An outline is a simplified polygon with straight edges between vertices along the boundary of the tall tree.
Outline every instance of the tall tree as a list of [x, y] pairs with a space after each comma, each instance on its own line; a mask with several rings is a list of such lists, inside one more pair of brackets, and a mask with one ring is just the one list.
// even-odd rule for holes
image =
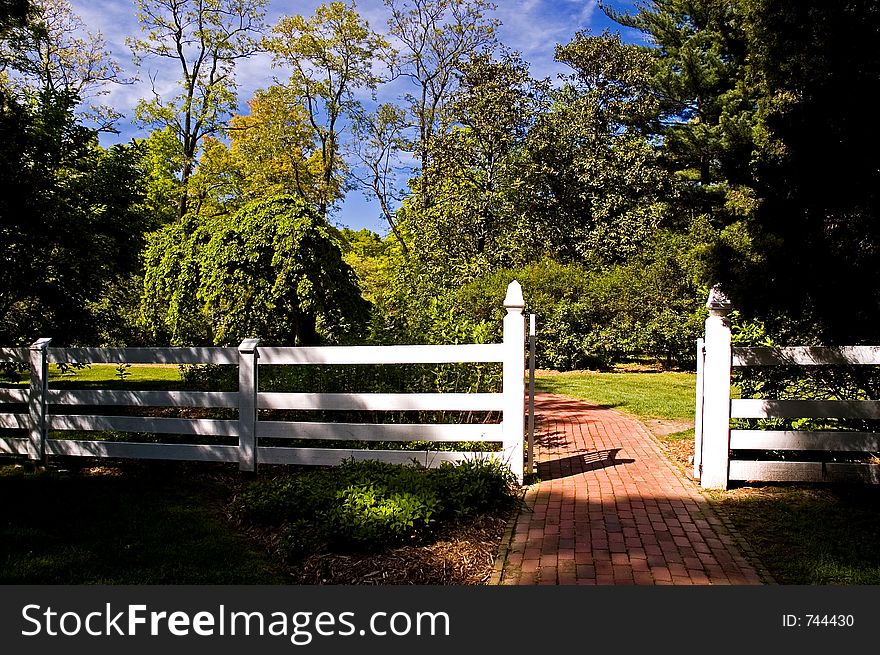
[[[0, 61], [7, 61], [15, 73], [11, 80], [13, 88], [20, 94], [31, 92], [50, 92], [75, 96], [82, 102], [97, 101], [97, 97], [107, 93], [106, 84], [129, 82], [123, 77], [121, 65], [111, 56], [101, 32], [89, 32], [82, 19], [74, 13], [68, 0], [32, 0], [31, 20], [15, 29], [0, 45]], [[93, 120], [99, 129], [110, 130], [121, 115], [111, 107], [92, 103], [84, 115]]]
[[0, 259], [0, 343], [22, 343], [40, 336], [52, 336], [60, 344], [75, 342], [94, 343], [101, 331], [89, 306], [99, 301], [110, 285], [138, 269], [138, 256], [149, 221], [142, 207], [141, 163], [139, 149], [121, 145], [105, 150], [99, 147], [95, 130], [83, 126], [74, 115], [76, 100], [73, 96], [45, 92], [25, 105], [12, 101], [0, 106], [0, 236], [4, 251]]
[[154, 77], [153, 98], [138, 102], [136, 113], [142, 123], [172, 130], [179, 144], [180, 180], [177, 215], [181, 220], [188, 210], [189, 195], [188, 182], [194, 171], [202, 141], [207, 136], [222, 134], [236, 105], [236, 83], [234, 73], [236, 63], [258, 51], [267, 0], [136, 0], [136, 11], [143, 36], [128, 40], [137, 64], [142, 67], [146, 59], [173, 60], [179, 67], [178, 92], [171, 97], [163, 97], [156, 88]]
[[320, 215], [326, 216], [339, 195], [345, 164], [340, 156], [341, 136], [344, 120], [354, 118], [361, 109], [355, 93], [362, 89], [374, 90], [379, 80], [374, 68], [375, 60], [388, 45], [381, 36], [372, 32], [368, 23], [357, 13], [354, 3], [334, 2], [318, 6], [310, 19], [300, 16], [284, 17], [273, 29], [273, 36], [265, 43], [274, 56], [276, 66], [291, 70], [287, 86], [306, 110], [320, 157], [322, 189], [317, 205]]
[[650, 71], [654, 97], [660, 101], [658, 134], [662, 135], [663, 155], [685, 190], [679, 210], [690, 217], [709, 215], [718, 227], [723, 227], [754, 209], [753, 202], [751, 155], [754, 149], [755, 101], [746, 78], [746, 37], [743, 26], [740, 0], [651, 0], [639, 5], [638, 13], [622, 15], [606, 9], [607, 13], [624, 25], [640, 30], [650, 39], [655, 56]]
[[236, 115], [230, 120], [228, 145], [214, 138], [207, 138], [197, 172], [191, 181], [196, 213], [208, 215], [233, 212], [248, 202], [265, 196], [290, 195], [298, 197], [317, 208], [324, 193], [321, 152], [316, 150], [307, 113], [289, 88], [275, 85], [265, 90], [258, 90], [249, 102], [250, 114]]
[[366, 321], [368, 304], [363, 300], [352, 269], [344, 261], [331, 226], [300, 198], [277, 196], [249, 203], [234, 215], [195, 219], [195, 230], [176, 222], [152, 234], [145, 252], [146, 270], [143, 301], [144, 318], [155, 336], [179, 344], [235, 344], [248, 337], [259, 336], [268, 344], [313, 345], [323, 342], [339, 342], [362, 329]]
[[832, 5], [814, 0], [743, 0], [743, 25], [749, 40], [749, 79], [757, 99], [759, 125], [755, 172], [757, 209], [745, 226], [750, 250], [719, 259], [713, 274], [730, 285], [739, 307], [768, 319], [778, 316], [801, 332], [831, 343], [876, 343], [880, 335], [880, 288], [876, 282], [880, 273], [880, 169], [876, 163], [880, 145], [880, 129], [873, 108], [880, 89], [880, 57], [875, 46], [880, 36], [880, 9], [875, 1], [859, 0]]
[[530, 128], [543, 105], [545, 87], [529, 76], [527, 65], [518, 56], [508, 55], [496, 60], [487, 55], [477, 55], [462, 65], [458, 87], [447, 109], [441, 133], [435, 137], [432, 158], [424, 173], [435, 178], [432, 203], [427, 210], [422, 209], [418, 182], [414, 185], [417, 190], [405, 211], [405, 224], [410, 233], [414, 252], [436, 278], [455, 285], [501, 266], [523, 263], [527, 256], [525, 215], [516, 193], [521, 180], [529, 175], [523, 144]]
[[529, 134], [528, 149], [535, 173], [523, 181], [523, 196], [530, 207], [534, 237], [548, 254], [562, 261], [582, 261], [593, 258], [607, 264], [621, 262], [638, 253], [657, 228], [670, 216], [669, 205], [675, 195], [671, 177], [660, 161], [659, 150], [651, 138], [660, 106], [651, 83], [654, 53], [641, 47], [622, 43], [619, 35], [593, 36], [579, 32], [570, 43], [556, 47], [556, 59], [572, 69], [562, 86], [553, 91], [551, 110], [541, 113]]
[[495, 30], [500, 22], [487, 16], [496, 6], [487, 0], [384, 0], [391, 13], [388, 23], [390, 35], [400, 44], [399, 51], [394, 53], [391, 59], [393, 76], [407, 78], [415, 88], [406, 94], [404, 100], [408, 107], [410, 126], [416, 130], [409, 147], [420, 167], [419, 192], [423, 211], [428, 209], [432, 201], [432, 186], [434, 179], [430, 169], [433, 141], [442, 120], [444, 107], [456, 86], [462, 63], [473, 55], [495, 46]]
[[405, 190], [400, 183], [401, 174], [396, 157], [406, 149], [406, 138], [407, 124], [405, 111], [392, 103], [384, 103], [374, 112], [364, 113], [353, 122], [353, 136], [351, 148], [357, 162], [351, 171], [351, 176], [366, 192], [376, 198], [380, 205], [382, 216], [386, 221], [404, 256], [408, 255], [409, 248], [402, 230], [398, 224], [397, 211], [406, 196]]

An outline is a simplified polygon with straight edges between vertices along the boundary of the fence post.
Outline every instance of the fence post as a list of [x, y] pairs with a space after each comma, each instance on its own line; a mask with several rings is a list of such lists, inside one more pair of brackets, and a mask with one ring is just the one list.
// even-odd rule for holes
[[534, 445], [535, 423], [534, 401], [535, 389], [535, 367], [536, 345], [536, 314], [530, 314], [529, 319], [529, 379], [528, 424], [527, 465], [527, 469], [530, 474], [535, 473], [534, 462]]
[[239, 364], [239, 459], [240, 471], [256, 472], [257, 466], [256, 431], [257, 407], [258, 379], [258, 350], [259, 338], [243, 340], [238, 349], [240, 355]]
[[703, 412], [704, 410], [704, 403], [703, 399], [704, 387], [705, 344], [703, 338], [698, 338], [696, 349], [695, 416], [693, 475], [694, 479], [698, 481], [701, 477], [702, 467]]
[[523, 312], [525, 306], [521, 285], [515, 279], [508, 286], [504, 303], [507, 313], [503, 320], [503, 340], [505, 351], [503, 366], [503, 414], [502, 423], [504, 458], [519, 483], [523, 483], [523, 446], [525, 409], [524, 404], [525, 389], [524, 376], [524, 368], [525, 326]]
[[48, 348], [51, 338], [40, 338], [29, 347], [29, 363], [30, 383], [28, 404], [30, 421], [29, 440], [29, 458], [46, 464], [47, 414], [48, 373]]
[[730, 384], [732, 357], [730, 324], [727, 316], [731, 310], [730, 301], [717, 284], [711, 291], [706, 306], [710, 313], [705, 323], [705, 357], [703, 373], [702, 457], [701, 486], [706, 488], [727, 489], [729, 477], [730, 411]]

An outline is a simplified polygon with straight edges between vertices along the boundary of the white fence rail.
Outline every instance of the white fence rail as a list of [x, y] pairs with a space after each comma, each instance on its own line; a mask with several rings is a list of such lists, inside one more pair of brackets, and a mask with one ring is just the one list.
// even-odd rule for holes
[[[48, 455], [230, 462], [238, 462], [241, 470], [256, 471], [258, 463], [334, 465], [348, 458], [406, 463], [415, 460], [426, 466], [478, 457], [501, 457], [520, 482], [523, 476], [525, 333], [522, 292], [518, 282], [512, 282], [505, 299], [504, 339], [502, 344], [311, 347], [260, 347], [257, 339], [248, 339], [237, 348], [49, 348], [50, 339], [41, 339], [28, 348], [0, 348], [0, 360], [29, 364], [29, 388], [0, 388], [0, 428], [26, 431], [27, 437], [0, 436], [0, 453], [27, 455], [30, 459], [45, 461]], [[443, 364], [448, 363], [503, 363], [503, 389], [501, 393], [291, 393], [259, 392], [259, 365]], [[48, 383], [48, 363], [209, 364], [236, 365], [239, 371], [238, 391], [228, 392], [52, 389]], [[487, 424], [387, 424], [260, 420], [259, 410], [394, 411], [456, 411], [501, 412], [502, 422]], [[501, 443], [501, 451], [467, 452], [284, 447], [260, 444], [260, 439], [297, 440], [468, 442]], [[48, 431], [110, 431], [235, 438], [238, 445], [144, 443], [48, 438]], [[110, 407], [191, 407], [237, 409], [237, 419], [205, 419], [107, 415], [86, 411]]]
[[[766, 348], [762, 347], [732, 347], [728, 315], [731, 310], [730, 304], [717, 287], [710, 295], [707, 305], [710, 315], [706, 322], [705, 338], [697, 341], [697, 361], [694, 478], [700, 480], [703, 487], [726, 489], [731, 481], [795, 481], [816, 482], [835, 481], [880, 483], [880, 465], [863, 461], [864, 455], [880, 453], [880, 433], [837, 430], [812, 431], [731, 429], [730, 419], [843, 418], [880, 419], [880, 400], [809, 400], [731, 399], [731, 367], [867, 365], [880, 365], [880, 346]], [[766, 458], [766, 452], [797, 452], [836, 452], [854, 461], [805, 461], [802, 454], [796, 461]]]

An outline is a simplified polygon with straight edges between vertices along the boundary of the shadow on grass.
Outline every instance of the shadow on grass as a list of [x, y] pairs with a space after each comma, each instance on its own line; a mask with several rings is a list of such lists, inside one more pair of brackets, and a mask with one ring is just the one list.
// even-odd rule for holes
[[728, 516], [736, 528], [755, 550], [761, 560], [780, 584], [837, 585], [879, 585], [880, 578], [880, 487], [868, 485], [821, 485], [766, 484], [759, 486], [744, 485], [726, 492], [713, 493], [713, 500]]
[[79, 471], [50, 470], [42, 471], [8, 463], [0, 468], [0, 496], [6, 499], [0, 531], [0, 584], [278, 584], [285, 583], [263, 551], [226, 521], [222, 512], [230, 489], [217, 474], [174, 463], [146, 466], [126, 465], [123, 471], [110, 464]]

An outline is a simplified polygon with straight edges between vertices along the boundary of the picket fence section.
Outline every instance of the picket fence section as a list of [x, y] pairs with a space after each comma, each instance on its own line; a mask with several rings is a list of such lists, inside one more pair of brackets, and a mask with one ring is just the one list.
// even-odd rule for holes
[[[237, 348], [52, 348], [49, 339], [40, 339], [28, 348], [1, 348], [0, 361], [27, 363], [30, 374], [29, 388], [0, 388], [0, 428], [28, 431], [26, 437], [0, 436], [0, 453], [27, 455], [30, 459], [45, 461], [48, 455], [225, 462], [238, 462], [242, 471], [256, 471], [259, 464], [335, 465], [348, 458], [437, 466], [444, 461], [457, 462], [475, 458], [500, 457], [521, 483], [523, 474], [525, 335], [522, 289], [516, 280], [509, 285], [504, 303], [503, 344], [306, 347], [260, 347], [258, 339], [247, 339]], [[450, 363], [502, 363], [503, 391], [499, 393], [288, 393], [259, 391], [259, 365], [362, 365], [445, 364]], [[238, 366], [238, 392], [51, 389], [48, 382], [48, 364], [62, 363], [209, 364]], [[499, 412], [501, 423], [465, 424], [382, 424], [259, 420], [259, 410], [466, 411]], [[501, 442], [501, 451], [462, 452], [261, 446], [260, 439], [459, 442]], [[95, 440], [47, 438], [50, 431], [111, 431], [236, 438], [236, 445], [136, 443]], [[188, 407], [237, 409], [237, 419], [168, 418], [152, 416], [119, 416], [84, 412], [100, 407]]]
[[[880, 346], [818, 347], [732, 347], [728, 316], [732, 305], [717, 286], [711, 292], [707, 305], [710, 315], [706, 321], [705, 338], [697, 342], [697, 363], [694, 474], [703, 487], [726, 489], [731, 481], [782, 481], [823, 482], [838, 481], [880, 483], [880, 465], [863, 460], [865, 454], [880, 454], [880, 433], [837, 430], [814, 431], [731, 429], [730, 419], [810, 418], [845, 418], [880, 419], [880, 400], [731, 399], [731, 372], [734, 367], [867, 365], [880, 365]], [[839, 459], [852, 461], [828, 461], [824, 458], [811, 461], [804, 453], [835, 452]], [[781, 453], [778, 458], [770, 459], [763, 455], [768, 452]]]

